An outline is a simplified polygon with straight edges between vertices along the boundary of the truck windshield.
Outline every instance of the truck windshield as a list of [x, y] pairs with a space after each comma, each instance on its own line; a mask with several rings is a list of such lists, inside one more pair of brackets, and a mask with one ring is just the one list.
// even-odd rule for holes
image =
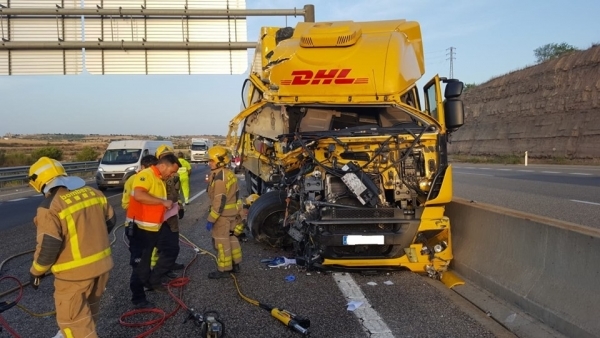
[[196, 150], [194, 151], [203, 150], [207, 150], [206, 144], [192, 144], [191, 146], [191, 150]]
[[133, 164], [138, 162], [141, 153], [141, 149], [108, 149], [104, 155], [101, 161], [102, 164]]

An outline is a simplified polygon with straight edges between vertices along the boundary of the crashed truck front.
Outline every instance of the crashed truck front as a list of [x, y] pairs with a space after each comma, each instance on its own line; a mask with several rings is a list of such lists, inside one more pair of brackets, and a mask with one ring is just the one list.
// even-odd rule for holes
[[419, 23], [402, 20], [392, 21], [299, 23], [295, 28], [263, 28], [252, 74], [247, 83], [248, 108], [236, 117], [244, 122], [237, 147], [242, 157], [249, 192], [261, 195], [249, 210], [248, 224], [255, 238], [274, 246], [293, 246], [298, 260], [310, 268], [404, 268], [438, 278], [447, 269], [452, 257], [450, 221], [444, 214], [444, 206], [452, 199], [452, 167], [448, 162], [446, 148], [450, 133], [463, 125], [462, 82], [435, 76], [424, 86], [421, 100], [416, 83], [424, 73], [423, 48]]

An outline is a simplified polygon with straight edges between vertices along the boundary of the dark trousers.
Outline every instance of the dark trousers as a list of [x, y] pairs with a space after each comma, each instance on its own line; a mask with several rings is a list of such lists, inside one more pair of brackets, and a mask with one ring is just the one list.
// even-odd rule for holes
[[141, 229], [136, 226], [133, 232], [133, 236], [128, 236], [130, 241], [130, 245], [129, 249], [131, 254], [130, 264], [132, 265], [132, 273], [130, 279], [130, 289], [132, 293], [132, 297], [131, 300], [134, 305], [146, 300], [146, 295], [144, 289], [144, 285], [149, 283], [151, 275], [151, 260], [152, 252], [158, 241], [159, 236], [159, 232], [154, 232]]
[[157, 285], [161, 283], [164, 275], [171, 270], [176, 261], [180, 250], [179, 241], [179, 232], [173, 232], [168, 224], [164, 221], [158, 233], [158, 238], [156, 246], [158, 255], [158, 259], [152, 271], [150, 282], [151, 285]]

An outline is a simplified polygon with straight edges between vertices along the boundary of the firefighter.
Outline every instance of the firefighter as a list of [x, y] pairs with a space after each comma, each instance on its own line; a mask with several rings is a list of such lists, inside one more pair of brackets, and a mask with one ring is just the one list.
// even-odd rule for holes
[[241, 205], [237, 202], [239, 193], [236, 175], [226, 167], [231, 160], [227, 149], [221, 146], [214, 146], [208, 150], [209, 165], [211, 170], [208, 183], [208, 195], [210, 202], [210, 209], [206, 225], [206, 229], [211, 232], [213, 240], [214, 246], [217, 252], [217, 271], [209, 272], [208, 278], [215, 279], [228, 277], [230, 271], [236, 273], [240, 271], [240, 264], [242, 260], [242, 254], [240, 244], [237, 237], [234, 234], [235, 228], [238, 223]]
[[164, 273], [168, 271], [170, 267], [162, 265], [160, 260], [152, 271], [150, 262], [153, 249], [157, 246], [159, 239], [159, 232], [162, 226], [166, 212], [173, 208], [173, 201], [168, 199], [165, 182], [170, 176], [177, 172], [180, 166], [177, 157], [172, 154], [166, 154], [161, 157], [156, 164], [136, 174], [132, 186], [132, 192], [126, 217], [131, 221], [132, 239], [130, 246], [140, 246], [132, 248], [131, 252], [141, 252], [140, 260], [135, 259], [130, 280], [130, 288], [132, 292], [131, 300], [136, 308], [147, 308], [155, 306], [146, 299], [144, 287], [160, 291], [167, 291], [161, 282]]
[[189, 162], [184, 158], [184, 154], [181, 152], [179, 152], [178, 155], [179, 160], [182, 166], [179, 170], [178, 173], [180, 181], [181, 189], [184, 199], [185, 206], [189, 204], [189, 192], [190, 194], [189, 179], [191, 174], [192, 168]]
[[54, 275], [54, 294], [57, 322], [60, 330], [55, 337], [98, 337], [96, 330], [96, 322], [98, 318], [100, 301], [106, 287], [113, 264], [108, 235], [116, 224], [116, 218], [113, 210], [107, 199], [99, 190], [86, 186], [81, 178], [68, 175], [59, 161], [46, 157], [42, 157], [29, 168], [28, 182], [36, 191], [44, 194], [45, 198], [39, 206], [34, 220], [37, 230], [37, 242], [32, 266], [30, 270], [30, 283], [36, 291], [41, 280], [50, 269]]

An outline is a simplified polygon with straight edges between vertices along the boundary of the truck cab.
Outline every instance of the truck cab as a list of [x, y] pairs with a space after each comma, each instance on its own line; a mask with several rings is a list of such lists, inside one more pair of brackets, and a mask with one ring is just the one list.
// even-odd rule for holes
[[[450, 134], [463, 124], [462, 81], [434, 76], [420, 93], [416, 83], [425, 72], [420, 26], [417, 22], [402, 20], [365, 22], [346, 21], [311, 23], [298, 23], [296, 27], [263, 27], [251, 74], [244, 84], [246, 96], [245, 109], [232, 119], [228, 139], [239, 152], [245, 172], [248, 192], [261, 195], [249, 209], [248, 224], [255, 239], [273, 246], [292, 247], [299, 261], [309, 267], [342, 268], [405, 268], [439, 278], [447, 269], [452, 257], [450, 221], [444, 214], [444, 205], [452, 199], [452, 166], [448, 163], [446, 147]], [[237, 132], [240, 122], [242, 133], [238, 138]]]

